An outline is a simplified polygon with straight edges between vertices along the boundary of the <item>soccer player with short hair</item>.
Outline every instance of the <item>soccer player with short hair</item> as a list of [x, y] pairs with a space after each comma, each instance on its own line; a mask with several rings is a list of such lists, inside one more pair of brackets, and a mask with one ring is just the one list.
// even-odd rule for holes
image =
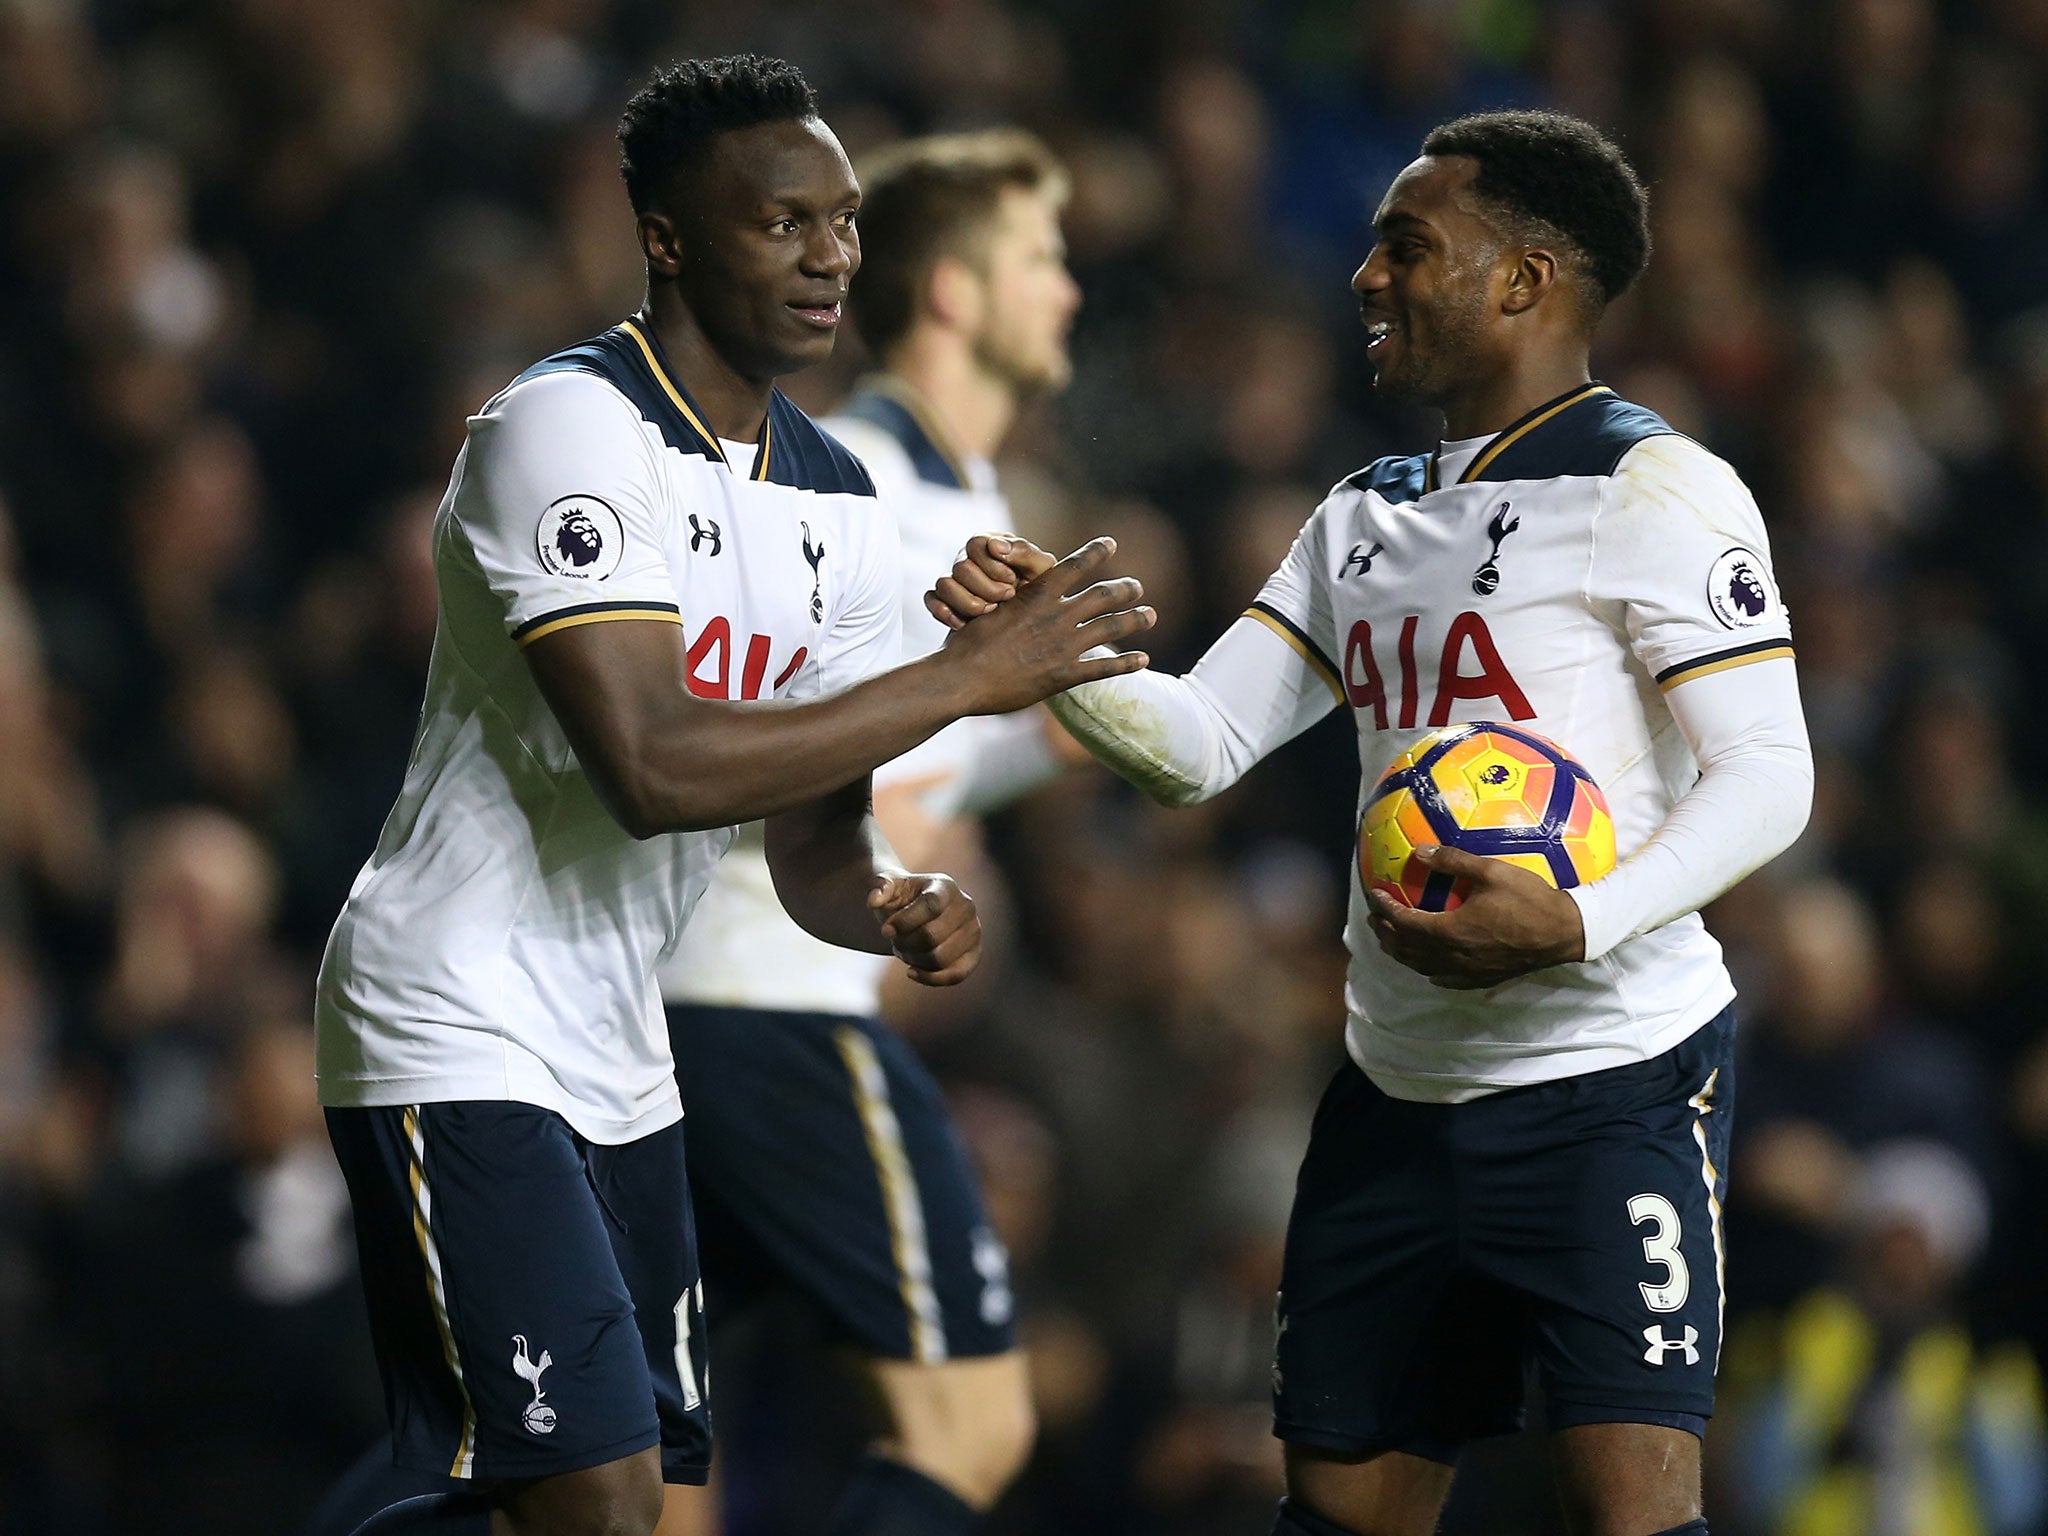
[[934, 986], [964, 979], [979, 955], [973, 904], [945, 876], [906, 873], [872, 824], [868, 773], [963, 715], [1020, 708], [1109, 665], [1075, 660], [1091, 641], [1144, 628], [1130, 581], [1068, 595], [1109, 552], [1106, 540], [1078, 552], [1055, 591], [990, 636], [899, 666], [901, 574], [894, 529], [860, 463], [775, 390], [775, 378], [829, 356], [858, 253], [856, 178], [800, 73], [784, 62], [743, 55], [662, 69], [626, 107], [622, 167], [648, 269], [646, 305], [609, 332], [530, 367], [475, 415], [434, 526], [441, 613], [419, 732], [400, 798], [331, 935], [318, 989], [320, 1095], [354, 1204], [364, 1281], [400, 1466], [478, 1485], [389, 1507], [365, 1531], [647, 1536], [660, 1516], [663, 1482], [702, 1481], [710, 1455], [702, 1308], [683, 1160], [682, 1113], [654, 974], [741, 822], [767, 817], [766, 857], [783, 904], [817, 938], [898, 958]]
[[[1467, 117], [1435, 129], [1379, 206], [1374, 247], [1354, 277], [1380, 393], [1440, 409], [1446, 436], [1433, 453], [1379, 460], [1332, 489], [1252, 608], [1184, 678], [1145, 674], [1085, 686], [1051, 702], [1055, 713], [1104, 761], [1168, 805], [1212, 796], [1332, 707], [1349, 706], [1358, 729], [1363, 801], [1390, 761], [1434, 727], [1470, 720], [1519, 721], [1565, 745], [1605, 787], [1624, 860], [1611, 875], [1565, 892], [1510, 864], [1440, 848], [1423, 853], [1433, 871], [1470, 882], [1462, 906], [1422, 913], [1353, 885], [1348, 926], [1348, 1055], [1316, 1114], [1291, 1216], [1278, 1317], [1275, 1432], [1286, 1444], [1287, 1485], [1277, 1536], [1422, 1536], [1436, 1527], [1461, 1445], [1520, 1425], [1525, 1364], [1543, 1388], [1558, 1483], [1572, 1529], [1608, 1536], [1704, 1536], [1699, 1452], [1720, 1341], [1734, 987], [1697, 910], [1789, 845], [1808, 815], [1813, 777], [1785, 614], [1756, 504], [1723, 461], [1590, 378], [1589, 344], [1603, 312], [1648, 260], [1647, 196], [1621, 152], [1588, 124], [1550, 113], [1504, 112]], [[1044, 558], [1018, 541], [977, 541], [933, 597], [934, 611], [968, 625], [1021, 591]]]
[[[938, 1086], [910, 1048], [879, 1020], [883, 959], [819, 942], [790, 920], [777, 900], [755, 826], [717, 871], [661, 980], [690, 1131], [690, 1173], [712, 1315], [748, 1300], [729, 1276], [763, 1277], [800, 1292], [855, 1351], [886, 1426], [826, 1527], [835, 1536], [938, 1536], [970, 1530], [1021, 1468], [1034, 1434], [1027, 1371], [1017, 1347], [1006, 1259]], [[1080, 295], [1066, 269], [1059, 221], [1066, 176], [1043, 144], [1020, 131], [989, 131], [907, 141], [860, 165], [864, 267], [850, 312], [879, 363], [828, 428], [861, 456], [903, 543], [900, 593], [907, 655], [927, 654], [949, 634], [923, 611], [921, 595], [974, 533], [1010, 522], [989, 461], [1025, 401], [1063, 386], [1070, 373], [1065, 341]], [[1041, 710], [960, 721], [874, 775], [879, 820], [905, 856], [943, 836], [945, 822], [998, 807], [1052, 777], [1079, 749]]]

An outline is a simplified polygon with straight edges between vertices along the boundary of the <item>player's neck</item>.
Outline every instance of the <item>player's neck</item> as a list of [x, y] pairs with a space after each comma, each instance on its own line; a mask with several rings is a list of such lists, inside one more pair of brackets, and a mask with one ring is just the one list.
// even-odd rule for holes
[[994, 455], [1016, 419], [1018, 404], [1013, 387], [992, 375], [974, 359], [971, 349], [950, 336], [919, 329], [907, 337], [886, 356], [886, 371], [918, 394], [927, 414], [948, 440], [938, 446], [962, 457], [988, 458]]
[[1459, 441], [1496, 434], [1545, 404], [1591, 381], [1586, 352], [1578, 351], [1573, 354], [1520, 361], [1471, 389], [1438, 402], [1445, 418], [1444, 439]]
[[740, 374], [709, 340], [689, 308], [673, 295], [656, 287], [641, 313], [659, 342], [667, 364], [719, 439], [744, 443], [759, 442], [773, 390], [773, 378], [755, 380]]

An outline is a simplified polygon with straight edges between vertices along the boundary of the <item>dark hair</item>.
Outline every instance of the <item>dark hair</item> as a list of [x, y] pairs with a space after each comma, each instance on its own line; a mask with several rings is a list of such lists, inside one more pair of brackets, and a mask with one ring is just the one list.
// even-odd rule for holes
[[1568, 115], [1541, 111], [1502, 111], [1468, 115], [1435, 128], [1422, 143], [1423, 155], [1469, 157], [1479, 164], [1472, 191], [1508, 222], [1510, 235], [1527, 234], [1562, 240], [1573, 249], [1595, 314], [1629, 287], [1646, 266], [1650, 250], [1647, 191], [1621, 150], [1593, 125]]
[[884, 353], [911, 329], [934, 261], [944, 255], [969, 256], [972, 243], [985, 233], [1005, 190], [1018, 189], [1064, 201], [1068, 191], [1067, 175], [1049, 149], [1033, 135], [1019, 130], [999, 129], [910, 140], [881, 151], [861, 163], [863, 264], [851, 310], [863, 339], [876, 354]]
[[646, 212], [669, 173], [698, 155], [716, 133], [768, 123], [815, 117], [817, 108], [815, 92], [797, 67], [781, 59], [745, 54], [714, 58], [683, 60], [656, 71], [625, 107], [616, 132], [622, 147], [620, 167], [634, 212]]

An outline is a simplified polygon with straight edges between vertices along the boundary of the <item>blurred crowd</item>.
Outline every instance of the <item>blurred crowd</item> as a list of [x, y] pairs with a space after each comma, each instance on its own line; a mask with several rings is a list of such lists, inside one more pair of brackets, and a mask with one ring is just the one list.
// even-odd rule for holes
[[[1067, 233], [1083, 290], [1074, 386], [1016, 433], [1001, 468], [1021, 526], [1047, 544], [1110, 531], [1159, 610], [1158, 664], [1182, 667], [1240, 610], [1330, 483], [1378, 455], [1428, 445], [1432, 422], [1374, 404], [1348, 288], [1380, 191], [1435, 122], [1480, 106], [1558, 105], [1615, 131], [1653, 185], [1657, 249], [1647, 280], [1610, 315], [1596, 371], [1736, 463], [1764, 505], [1794, 622], [1821, 786], [1812, 826], [1795, 850], [1711, 911], [1745, 996], [1722, 1407], [1708, 1441], [1715, 1529], [1727, 1536], [2019, 1536], [2048, 1529], [2048, 1025], [2024, 968], [2048, 943], [2048, 52], [2044, 0], [200, 0], [0, 0], [0, 1054], [0, 1532], [92, 1536], [283, 1533], [383, 1427], [341, 1188], [312, 1098], [308, 994], [322, 939], [400, 781], [435, 619], [426, 531], [468, 412], [529, 362], [628, 313], [642, 291], [611, 128], [637, 78], [664, 57], [752, 49], [797, 60], [854, 154], [905, 133], [1015, 121], [1046, 136], [1075, 176]], [[1265, 1529], [1278, 1480], [1265, 1406], [1279, 1243], [1310, 1109], [1340, 1050], [1341, 922], [1357, 770], [1348, 721], [1332, 719], [1209, 807], [1164, 814], [1092, 772], [1053, 787], [951, 852], [991, 916], [992, 961], [969, 988], [894, 1005], [948, 1087], [1011, 1252], [1045, 1429], [997, 1531], [1212, 1536]], [[812, 1530], [858, 1440], [848, 1393], [774, 1298], [718, 1344], [730, 1536]], [[1514, 1440], [1480, 1452], [1446, 1529], [1513, 1536], [1553, 1530], [1538, 1449]], [[829, 408], [860, 366], [853, 346], [790, 394]]]

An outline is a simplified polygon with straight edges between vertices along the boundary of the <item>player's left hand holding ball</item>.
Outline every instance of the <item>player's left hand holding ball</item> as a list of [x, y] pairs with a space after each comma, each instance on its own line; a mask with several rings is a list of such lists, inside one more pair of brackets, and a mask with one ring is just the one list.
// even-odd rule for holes
[[1384, 953], [1443, 987], [1470, 991], [1497, 986], [1534, 970], [1584, 958], [1584, 930], [1576, 901], [1538, 876], [1511, 863], [1444, 846], [1417, 849], [1415, 856], [1432, 870], [1470, 883], [1461, 905], [1447, 912], [1425, 912], [1406, 906], [1377, 889], [1367, 891], [1371, 927]]
[[877, 875], [867, 901], [896, 957], [907, 964], [911, 980], [932, 987], [955, 985], [967, 978], [977, 967], [981, 948], [981, 927], [973, 899], [945, 874], [906, 874], [894, 876]]

